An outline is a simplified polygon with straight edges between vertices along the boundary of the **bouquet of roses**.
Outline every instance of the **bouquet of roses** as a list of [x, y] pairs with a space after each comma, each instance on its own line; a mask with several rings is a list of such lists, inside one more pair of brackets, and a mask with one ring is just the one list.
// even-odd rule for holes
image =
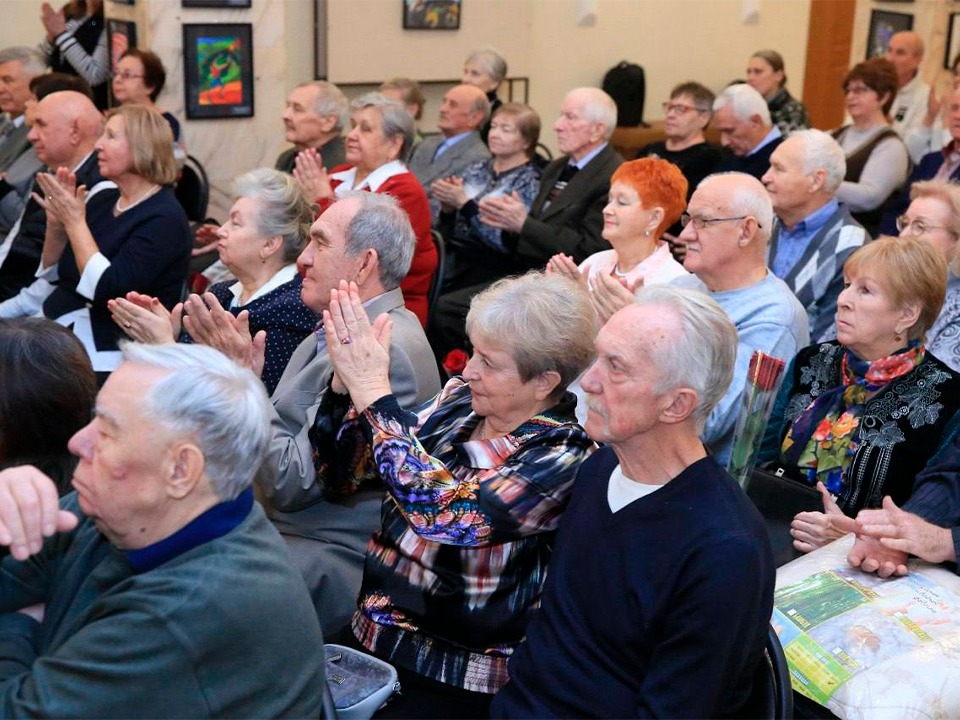
[[769, 416], [772, 410], [779, 386], [779, 381], [785, 367], [784, 361], [758, 350], [754, 352], [751, 358], [747, 379], [742, 395], [741, 406], [735, 430], [733, 446], [727, 469], [743, 488], [747, 489]]

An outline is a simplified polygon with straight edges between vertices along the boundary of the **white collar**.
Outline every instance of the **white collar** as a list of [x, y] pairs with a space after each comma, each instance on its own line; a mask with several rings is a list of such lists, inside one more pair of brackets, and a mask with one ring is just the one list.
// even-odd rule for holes
[[[296, 265], [292, 263], [283, 267], [277, 272], [247, 300], [247, 305], [277, 288], [281, 285], [291, 281], [298, 273]], [[238, 281], [229, 288], [234, 297], [231, 303], [230, 307], [240, 307], [240, 300], [242, 292], [242, 284]]]
[[15, 118], [11, 118], [11, 122], [15, 128], [19, 128], [24, 124], [25, 120], [25, 113], [21, 113], [20, 115]]
[[897, 95], [909, 95], [919, 90], [924, 83], [918, 71], [911, 80], [907, 83], [898, 91]]
[[408, 172], [405, 164], [398, 159], [380, 166], [370, 173], [359, 186], [354, 187], [357, 170], [356, 166], [331, 175], [331, 179], [338, 179], [340, 183], [335, 190], [335, 194], [339, 197], [344, 193], [351, 190], [358, 190], [366, 188], [373, 192], [377, 192], [382, 184], [391, 177]]

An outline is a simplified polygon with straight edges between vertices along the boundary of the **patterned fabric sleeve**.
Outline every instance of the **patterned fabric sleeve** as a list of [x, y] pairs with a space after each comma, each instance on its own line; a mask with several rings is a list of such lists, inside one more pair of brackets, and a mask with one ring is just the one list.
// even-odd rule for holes
[[531, 207], [539, 190], [540, 182], [540, 172], [531, 162], [509, 173], [506, 173], [498, 182], [493, 173], [491, 159], [470, 165], [464, 172], [463, 179], [467, 194], [473, 198], [457, 214], [455, 225], [455, 238], [465, 244], [489, 247], [501, 253], [507, 253], [507, 248], [502, 237], [501, 231], [480, 221], [478, 210], [478, 202], [488, 196], [511, 195], [515, 190], [528, 211]]

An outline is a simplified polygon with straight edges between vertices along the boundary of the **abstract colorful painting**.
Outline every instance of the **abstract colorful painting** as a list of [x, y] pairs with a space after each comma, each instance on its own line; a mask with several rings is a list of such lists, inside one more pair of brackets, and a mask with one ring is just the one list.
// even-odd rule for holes
[[461, 8], [461, 0], [402, 0], [403, 6], [403, 28], [408, 29], [455, 30], [460, 28]]
[[136, 26], [134, 22], [112, 19], [107, 19], [109, 58], [111, 73], [123, 55], [128, 49], [136, 47]]
[[253, 63], [252, 26], [248, 24], [197, 25], [184, 25], [184, 52], [186, 112], [188, 118], [210, 118], [249, 117], [253, 115]]

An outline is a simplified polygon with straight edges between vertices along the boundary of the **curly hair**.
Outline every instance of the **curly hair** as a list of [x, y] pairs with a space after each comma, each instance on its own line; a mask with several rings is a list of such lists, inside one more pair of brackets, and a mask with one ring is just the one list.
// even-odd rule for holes
[[644, 208], [661, 207], [664, 211], [664, 218], [655, 232], [658, 237], [668, 228], [679, 220], [687, 205], [688, 182], [678, 167], [672, 163], [657, 157], [648, 157], [626, 162], [620, 165], [611, 178], [610, 185], [619, 182], [624, 183], [636, 191]]

